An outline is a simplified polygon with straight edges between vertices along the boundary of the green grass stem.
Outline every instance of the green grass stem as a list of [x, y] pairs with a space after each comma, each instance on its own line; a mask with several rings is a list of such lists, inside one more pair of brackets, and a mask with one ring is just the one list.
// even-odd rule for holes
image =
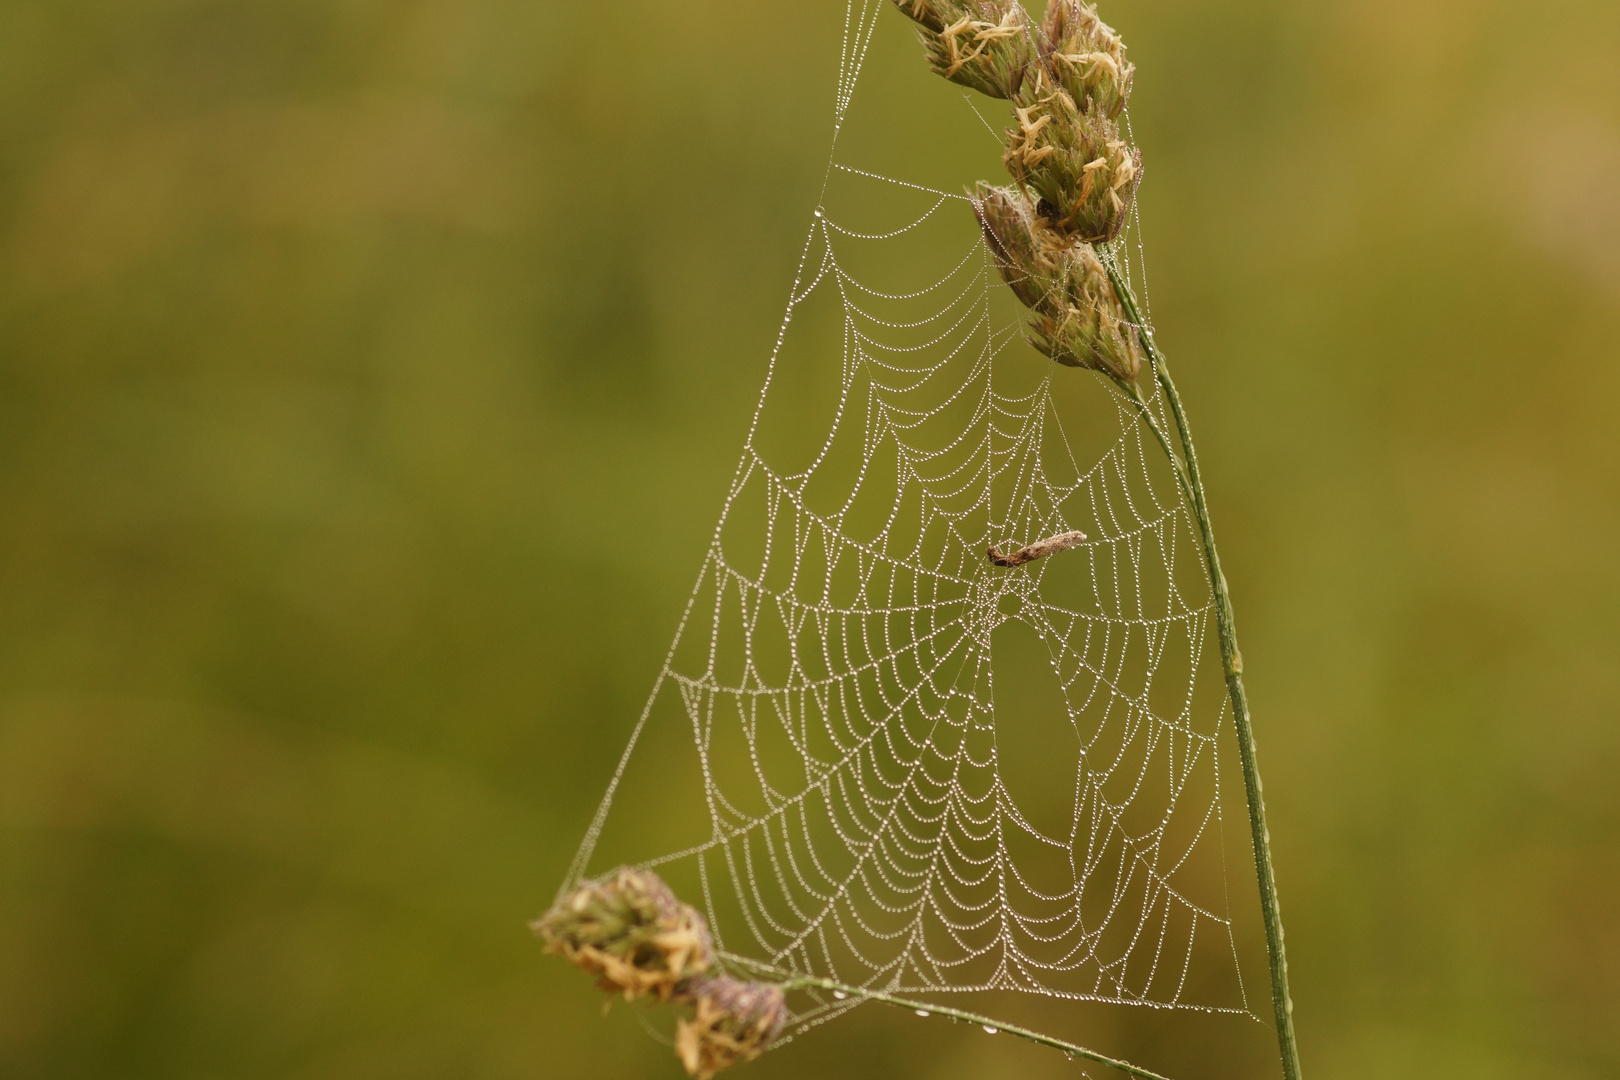
[[1237, 731], [1268, 952], [1273, 1006], [1282, 1065], [1286, 1080], [1302, 1080], [1293, 1021], [1284, 940], [1255, 743], [1228, 585], [1221, 569], [1202, 478], [1185, 410], [1164, 358], [1158, 350], [1133, 294], [1112, 253], [1104, 260], [1111, 281], [1137, 331], [1174, 420], [1185, 457], [1176, 454], [1135, 384], [1119, 384], [1131, 397], [1168, 456], [1193, 509], [1215, 597], [1219, 640], [1225, 676]]

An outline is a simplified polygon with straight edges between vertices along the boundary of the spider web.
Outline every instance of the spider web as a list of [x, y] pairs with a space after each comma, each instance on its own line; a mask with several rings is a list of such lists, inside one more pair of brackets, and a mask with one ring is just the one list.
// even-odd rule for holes
[[[1188, 506], [1139, 411], [1101, 377], [1051, 364], [1022, 342], [1022, 314], [999, 284], [967, 197], [867, 170], [840, 157], [837, 138], [751, 426], [701, 570], [665, 663], [563, 888], [622, 861], [655, 868], [708, 917], [722, 967], [750, 978], [816, 977], [908, 996], [995, 992], [1250, 1016], [1227, 893], [1221, 743], [1232, 735], [1216, 639], [1213, 594]], [[834, 116], [842, 131], [886, 0], [848, 0]], [[1081, 546], [1013, 570], [994, 567], [985, 556], [1077, 528], [1089, 537]], [[794, 998], [789, 1036], [857, 1004], [841, 995], [807, 993]], [[1138, 220], [1116, 256], [1145, 299]], [[1159, 399], [1148, 399], [1163, 431], [1171, 429]]]

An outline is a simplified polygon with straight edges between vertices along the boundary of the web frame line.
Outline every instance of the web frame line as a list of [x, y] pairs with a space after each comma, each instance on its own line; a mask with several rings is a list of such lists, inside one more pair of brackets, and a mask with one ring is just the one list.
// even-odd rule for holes
[[1114, 1069], [1142, 1080], [1170, 1080], [1163, 1075], [1069, 1042], [953, 1007], [893, 995], [886, 992], [839, 983], [833, 980], [810, 977], [789, 979], [782, 986], [785, 991], [802, 990], [817, 990], [843, 995], [848, 999], [872, 1001], [912, 1010], [922, 1016], [937, 1016], [964, 1023], [976, 1024], [993, 1033], [1006, 1033], [1043, 1046], [1061, 1051], [1072, 1058], [1079, 1058]]

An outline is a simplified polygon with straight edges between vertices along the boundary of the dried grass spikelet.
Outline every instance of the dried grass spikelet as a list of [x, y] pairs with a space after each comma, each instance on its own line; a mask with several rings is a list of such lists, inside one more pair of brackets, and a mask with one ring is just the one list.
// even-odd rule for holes
[[1135, 69], [1125, 58], [1125, 48], [1119, 34], [1100, 20], [1094, 7], [1079, 0], [1051, 0], [1041, 27], [1041, 56], [1050, 78], [1067, 92], [1082, 112], [1096, 112], [1111, 118], [1117, 117], [1128, 99]]
[[972, 200], [994, 262], [1005, 281], [1023, 305], [1039, 311], [1061, 293], [1067, 241], [1035, 213], [1032, 201], [1015, 188], [990, 186], [981, 182], [972, 193]]
[[680, 901], [656, 873], [622, 866], [601, 879], [584, 882], [531, 926], [547, 948], [597, 977], [601, 989], [623, 994], [627, 1001], [647, 994], [665, 1002], [677, 994], [679, 985], [709, 970], [713, 949], [706, 922], [699, 912]]
[[1037, 53], [1027, 15], [1017, 0], [893, 0], [901, 10], [919, 24], [919, 36], [924, 44], [930, 69], [950, 81], [996, 98], [1011, 98], [1022, 85], [1026, 71], [1037, 62]]
[[703, 977], [683, 992], [695, 1005], [694, 1017], [677, 1022], [676, 1052], [689, 1074], [697, 1080], [707, 1080], [731, 1065], [758, 1058], [780, 1032], [786, 1018], [785, 997], [780, 987], [720, 975]]
[[1062, 310], [1038, 311], [1031, 324], [1033, 345], [1056, 362], [1103, 372], [1126, 382], [1135, 382], [1143, 365], [1143, 354], [1136, 327], [1127, 320], [1122, 304], [1098, 255], [1090, 244], [1080, 243], [1069, 251], [1065, 272]]
[[1123, 306], [1094, 247], [1058, 232], [1036, 210], [1029, 196], [1013, 188], [998, 188], [981, 185], [975, 192], [974, 205], [995, 263], [1015, 295], [1033, 312], [1030, 343], [1058, 363], [1105, 372], [1126, 381], [1135, 381], [1144, 360], [1135, 328], [1126, 319]]
[[1007, 131], [1007, 147], [1003, 160], [1014, 180], [1039, 196], [1041, 213], [1059, 230], [1091, 243], [1111, 241], [1121, 231], [1141, 177], [1141, 154], [1122, 139], [1117, 122], [1100, 112], [1083, 112], [1066, 89], [1053, 83], [1041, 67], [1035, 67], [1013, 100], [1017, 126]]

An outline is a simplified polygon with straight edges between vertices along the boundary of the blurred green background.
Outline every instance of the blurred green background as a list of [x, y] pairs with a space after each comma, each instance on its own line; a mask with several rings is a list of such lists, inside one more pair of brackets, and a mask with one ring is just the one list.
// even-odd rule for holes
[[[707, 543], [752, 408], [826, 161], [842, 6], [479, 0], [5, 0], [0, 28], [0, 1075], [22, 1078], [678, 1077], [678, 1066], [624, 1008], [604, 1019], [576, 972], [540, 955], [523, 924], [549, 901], [660, 662]], [[1142, 194], [1155, 316], [1193, 414], [1243, 634], [1283, 898], [1305, 1068], [1311, 1079], [1620, 1076], [1620, 379], [1620, 11], [1611, 1], [1108, 0], [1139, 70], [1131, 115], [1149, 169]], [[868, 1008], [747, 1068], [755, 1077], [1040, 1078], [1080, 1075], [1053, 1053]], [[992, 144], [957, 145], [925, 114], [893, 131], [884, 170], [917, 179], [999, 174]], [[859, 93], [961, 105], [925, 74], [901, 16], [885, 12]]]

